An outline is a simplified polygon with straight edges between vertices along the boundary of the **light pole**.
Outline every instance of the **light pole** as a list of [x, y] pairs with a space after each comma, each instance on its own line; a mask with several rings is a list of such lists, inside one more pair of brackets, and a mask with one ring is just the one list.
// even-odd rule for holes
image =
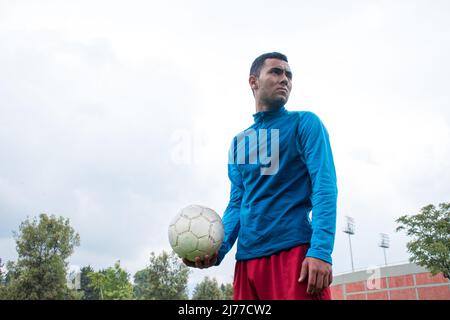
[[345, 226], [343, 232], [348, 234], [349, 239], [350, 251], [351, 262], [352, 268], [352, 272], [354, 272], [354, 267], [352, 251], [351, 240], [351, 235], [353, 235], [355, 233], [354, 228], [354, 219], [350, 217], [346, 216], [347, 221]]
[[381, 240], [379, 244], [379, 247], [383, 248], [385, 264], [387, 266], [386, 252], [386, 248], [389, 248], [389, 236], [387, 234], [381, 233], [380, 232]]

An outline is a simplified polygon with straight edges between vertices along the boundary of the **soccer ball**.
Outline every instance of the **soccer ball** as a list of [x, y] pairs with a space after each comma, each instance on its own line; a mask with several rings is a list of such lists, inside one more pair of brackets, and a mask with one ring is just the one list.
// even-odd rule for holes
[[176, 254], [181, 258], [185, 258], [193, 262], [197, 256], [203, 259], [205, 255], [211, 256], [219, 249], [222, 243], [224, 235], [223, 225], [220, 216], [214, 210], [200, 205], [190, 205], [180, 210], [180, 211], [170, 224], [168, 232], [170, 245]]

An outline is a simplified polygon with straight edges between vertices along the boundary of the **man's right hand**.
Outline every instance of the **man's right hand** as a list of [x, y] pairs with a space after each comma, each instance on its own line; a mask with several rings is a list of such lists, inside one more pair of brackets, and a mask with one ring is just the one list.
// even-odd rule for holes
[[195, 262], [188, 260], [185, 258], [182, 260], [187, 266], [200, 269], [207, 268], [214, 266], [217, 261], [218, 252], [217, 252], [212, 255], [213, 256], [206, 255], [203, 260], [199, 257], [195, 257]]

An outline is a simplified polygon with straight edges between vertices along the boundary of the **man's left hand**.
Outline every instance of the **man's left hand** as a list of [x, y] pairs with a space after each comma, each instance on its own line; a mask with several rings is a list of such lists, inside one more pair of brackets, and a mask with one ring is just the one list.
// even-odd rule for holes
[[311, 295], [317, 295], [321, 293], [323, 289], [327, 288], [332, 282], [332, 266], [328, 263], [316, 258], [308, 257], [304, 259], [301, 269], [300, 279], [297, 281], [302, 282], [308, 279], [307, 293]]

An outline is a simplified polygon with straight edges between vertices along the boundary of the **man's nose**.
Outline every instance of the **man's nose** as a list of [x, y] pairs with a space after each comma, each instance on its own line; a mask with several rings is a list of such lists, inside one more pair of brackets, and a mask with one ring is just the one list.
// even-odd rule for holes
[[284, 72], [283, 71], [282, 76], [281, 84], [283, 84], [287, 86], [289, 82], [289, 78], [287, 76], [286, 72]]
[[283, 73], [281, 82], [280, 83], [287, 86], [289, 82], [289, 80], [285, 74]]

